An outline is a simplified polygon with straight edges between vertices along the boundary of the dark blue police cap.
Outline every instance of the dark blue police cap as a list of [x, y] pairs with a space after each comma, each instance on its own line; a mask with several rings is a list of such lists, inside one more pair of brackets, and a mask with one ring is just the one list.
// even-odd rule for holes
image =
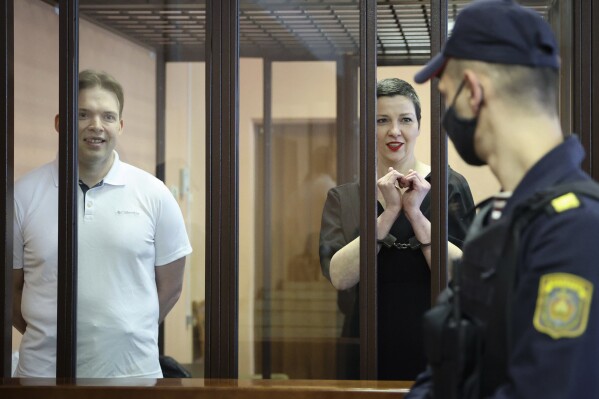
[[530, 66], [535, 67], [547, 67], [558, 69], [560, 63], [558, 47], [553, 33], [548, 23], [535, 11], [522, 7], [512, 0], [479, 0], [470, 4], [461, 11], [456, 19], [451, 35], [444, 46], [441, 52], [431, 59], [424, 68], [415, 75], [416, 83], [422, 83], [440, 74], [449, 58], [483, 61], [493, 63]]

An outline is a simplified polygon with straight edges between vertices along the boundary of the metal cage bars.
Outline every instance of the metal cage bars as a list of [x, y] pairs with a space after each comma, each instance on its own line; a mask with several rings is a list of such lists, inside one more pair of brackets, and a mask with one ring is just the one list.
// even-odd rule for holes
[[0, 234], [0, 242], [1, 260], [4, 267], [0, 275], [0, 284], [4, 297], [0, 311], [0, 344], [0, 373], [2, 377], [11, 377], [12, 327], [12, 278], [13, 202], [14, 164], [14, 34], [14, 5], [13, 0], [4, 0], [0, 6], [0, 98], [0, 183], [3, 194], [0, 198], [0, 211], [6, 215]]
[[376, 181], [376, 135], [371, 133], [375, 131], [376, 106], [376, 0], [361, 0], [360, 5], [360, 71], [359, 75], [360, 95], [360, 134], [359, 138], [360, 148], [360, 230], [361, 234], [360, 243], [360, 287], [359, 291], [360, 301], [360, 376], [363, 379], [376, 379], [378, 372], [377, 313], [377, 251], [376, 230], [377, 208]]
[[206, 83], [206, 129], [207, 135], [206, 194], [206, 347], [205, 378], [236, 378], [238, 371], [238, 294], [239, 188], [239, 158], [238, 154], [239, 132], [239, 0], [208, 1], [207, 10]]
[[58, 242], [57, 327], [56, 378], [68, 380], [76, 377], [77, 309], [77, 231], [77, 213], [78, 173], [77, 150], [78, 126], [78, 51], [79, 41], [78, 0], [60, 0], [59, 5], [59, 111], [60, 118], [59, 129], [59, 155]]
[[[442, 99], [436, 85], [432, 81], [431, 88], [431, 212], [431, 239], [432, 243], [431, 264], [431, 304], [433, 304], [440, 292], [447, 284], [448, 237], [447, 216], [447, 185], [448, 169], [447, 138], [441, 128], [441, 116], [444, 109]], [[438, 0], [433, 2], [431, 24], [434, 29], [431, 35], [431, 51], [434, 55], [439, 52], [447, 36], [447, 25], [448, 5], [447, 0]]]

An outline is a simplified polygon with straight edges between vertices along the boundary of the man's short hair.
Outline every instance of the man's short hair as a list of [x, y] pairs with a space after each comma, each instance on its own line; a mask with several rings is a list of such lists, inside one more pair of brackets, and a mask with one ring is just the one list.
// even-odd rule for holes
[[421, 114], [421, 106], [419, 97], [413, 87], [407, 82], [401, 79], [395, 78], [387, 78], [389, 79], [384, 79], [377, 82], [377, 89], [376, 91], [377, 99], [381, 97], [404, 96], [410, 99], [414, 105], [417, 121], [420, 126]]
[[551, 115], [557, 112], [557, 104], [559, 81], [558, 69], [550, 67], [534, 67], [519, 65], [513, 65], [467, 60], [454, 59], [448, 66], [444, 72], [449, 74], [454, 80], [459, 81], [463, 80], [462, 72], [467, 68], [486, 75], [494, 82], [494, 87], [499, 96], [508, 102], [516, 104], [522, 108], [542, 110]]
[[121, 84], [112, 76], [105, 72], [101, 71], [89, 70], [90, 69], [79, 72], [79, 90], [82, 90], [96, 87], [100, 87], [115, 94], [116, 95], [119, 107], [119, 116], [122, 116], [124, 104], [124, 93]]

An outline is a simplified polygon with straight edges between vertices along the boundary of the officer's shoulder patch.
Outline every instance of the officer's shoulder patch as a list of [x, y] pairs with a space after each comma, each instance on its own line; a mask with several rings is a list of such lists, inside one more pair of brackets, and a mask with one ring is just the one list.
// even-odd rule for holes
[[580, 202], [577, 196], [573, 192], [569, 192], [556, 198], [551, 201], [551, 204], [556, 213], [560, 213], [570, 209], [576, 208], [580, 207]]
[[593, 284], [587, 280], [576, 275], [565, 273], [552, 273], [541, 276], [537, 301], [533, 322], [535, 329], [556, 339], [563, 338], [573, 338], [582, 335], [586, 330], [593, 290]]

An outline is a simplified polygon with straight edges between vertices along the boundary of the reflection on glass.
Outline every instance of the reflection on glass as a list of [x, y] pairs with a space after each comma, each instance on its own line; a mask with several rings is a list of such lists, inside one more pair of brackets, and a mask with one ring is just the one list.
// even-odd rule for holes
[[[58, 109], [58, 18], [52, 6], [40, 1], [29, 0], [14, 3], [14, 89], [14, 146], [15, 209], [13, 273], [18, 283], [14, 290], [13, 302], [17, 311], [14, 315], [13, 324], [18, 330], [13, 329], [13, 370], [20, 376], [41, 376], [54, 377], [54, 354], [56, 350], [56, 316], [57, 256], [56, 239], [58, 231], [58, 197], [54, 181], [49, 174], [41, 176], [44, 172], [50, 173], [54, 168], [58, 152], [58, 135], [54, 130], [54, 118]], [[32, 346], [41, 344], [44, 349], [32, 350]], [[40, 250], [45, 250], [42, 256]]]
[[[359, 12], [357, 0], [338, 3], [297, 1], [275, 2], [254, 0], [240, 2], [240, 166], [240, 258], [239, 361], [239, 377], [334, 379], [340, 378], [337, 368], [338, 349], [342, 317], [337, 305], [337, 292], [321, 273], [318, 251], [320, 220], [327, 191], [338, 183], [337, 154], [337, 61], [347, 54], [357, 54]], [[356, 140], [355, 135], [348, 134], [347, 141]], [[354, 91], [347, 96], [356, 96]]]
[[[356, 53], [358, 36], [358, 13], [357, 0], [338, 5], [322, 2], [286, 2], [242, 1], [240, 5], [240, 41], [242, 58], [240, 64], [240, 164], [245, 166], [240, 170], [240, 281], [239, 348], [240, 352], [239, 377], [335, 379], [340, 377], [337, 372], [337, 350], [342, 320], [337, 304], [337, 292], [323, 276], [319, 265], [318, 242], [321, 214], [327, 191], [337, 183], [337, 153], [336, 60], [346, 52]], [[270, 89], [265, 93], [262, 78], [266, 79]]]
[[184, 289], [178, 305], [165, 323], [165, 353], [186, 366], [194, 377], [200, 378], [204, 376], [205, 343], [205, 202], [206, 194], [205, 183], [205, 62], [167, 62], [166, 70], [166, 183], [178, 200], [184, 215], [189, 236], [193, 249], [192, 253], [187, 259]]
[[[269, 322], [268, 326], [256, 326], [256, 334], [270, 344], [272, 377], [276, 377], [329, 379], [338, 377], [332, 365], [335, 360], [336, 340], [339, 335], [340, 317], [336, 304], [336, 293], [322, 275], [319, 262], [318, 243], [321, 214], [327, 191], [336, 185], [334, 166], [334, 122], [329, 120], [274, 121], [272, 131], [272, 149], [273, 157], [272, 182], [271, 191], [272, 205], [271, 272], [267, 277], [271, 285], [268, 291], [263, 288], [259, 291], [256, 306], [257, 321]], [[275, 69], [285, 70], [288, 65], [282, 64]], [[259, 171], [265, 166], [258, 164]], [[264, 349], [262, 344], [258, 350]]]

